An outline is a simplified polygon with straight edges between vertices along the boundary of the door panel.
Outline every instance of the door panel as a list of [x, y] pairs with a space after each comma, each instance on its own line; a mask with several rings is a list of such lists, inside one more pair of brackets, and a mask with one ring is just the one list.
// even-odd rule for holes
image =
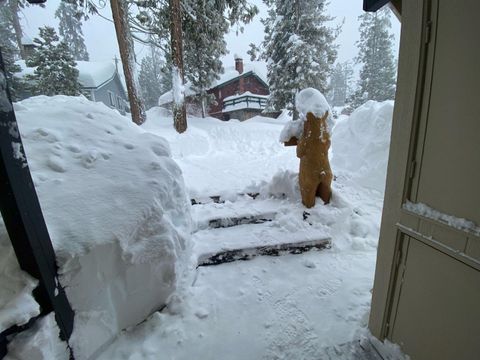
[[478, 98], [480, 83], [480, 48], [479, 44], [480, 24], [478, 17], [480, 10], [480, 0], [463, 0], [459, 1], [439, 0], [432, 82], [428, 110], [425, 139], [419, 174], [417, 200], [445, 213], [468, 219], [480, 224], [480, 111]]
[[414, 360], [470, 360], [479, 358], [480, 350], [480, 272], [473, 268], [413, 238], [410, 238], [401, 288], [399, 293], [395, 319], [390, 336], [392, 341], [401, 345], [403, 350]]

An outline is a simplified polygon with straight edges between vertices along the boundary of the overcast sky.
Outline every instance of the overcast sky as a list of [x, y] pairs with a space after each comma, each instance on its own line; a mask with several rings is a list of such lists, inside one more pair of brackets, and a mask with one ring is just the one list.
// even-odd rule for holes
[[[363, 0], [331, 0], [328, 9], [328, 13], [335, 18], [332, 25], [345, 21], [340, 35], [336, 41], [339, 46], [338, 61], [342, 62], [351, 60], [356, 56], [357, 50], [355, 44], [359, 37], [358, 32], [358, 16], [362, 14], [362, 6]], [[110, 60], [119, 55], [113, 23], [98, 16], [93, 16], [83, 24], [83, 29], [87, 47], [92, 61], [101, 61]], [[266, 16], [266, 8], [261, 0], [250, 0], [250, 2], [257, 5], [261, 11], [258, 17], [251, 23], [245, 26], [245, 32], [237, 35], [234, 28], [227, 36], [226, 40], [230, 54], [222, 59], [225, 66], [231, 66], [233, 62], [233, 55], [238, 54], [248, 60], [247, 52], [249, 43], [259, 44], [263, 38], [263, 26], [259, 19]], [[54, 13], [59, 4], [60, 0], [47, 0], [46, 7], [32, 6], [24, 10], [24, 17], [22, 21], [25, 33], [32, 38], [38, 35], [38, 26], [49, 25], [58, 28], [58, 21], [54, 18]], [[395, 37], [395, 47], [397, 52], [400, 30], [400, 25], [397, 19], [392, 14], [392, 32]], [[107, 4], [101, 11], [101, 15], [111, 20], [110, 4], [106, 1], [100, 1]], [[141, 59], [148, 51], [142, 46], [136, 46], [137, 58]]]

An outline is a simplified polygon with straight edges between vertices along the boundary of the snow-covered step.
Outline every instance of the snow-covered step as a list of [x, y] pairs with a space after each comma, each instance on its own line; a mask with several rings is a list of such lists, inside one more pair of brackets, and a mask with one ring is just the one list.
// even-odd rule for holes
[[213, 219], [209, 220], [208, 227], [213, 229], [218, 228], [224, 228], [248, 224], [260, 224], [271, 221], [273, 220], [276, 214], [273, 212], [269, 212], [271, 213], [267, 213], [256, 215], [247, 215], [236, 217], [225, 217]]
[[282, 206], [282, 202], [274, 199], [254, 200], [249, 197], [243, 197], [234, 202], [200, 204], [192, 207], [192, 214], [196, 224], [196, 231], [203, 230], [210, 228], [220, 228], [229, 227], [246, 224], [259, 224], [274, 220], [278, 209]]
[[239, 225], [234, 227], [202, 230], [195, 233], [193, 237], [194, 243], [194, 251], [197, 257], [199, 264], [207, 262], [209, 258], [219, 259], [224, 257], [230, 259], [250, 258], [254, 255], [263, 255], [287, 252], [300, 252], [305, 251], [314, 247], [324, 248], [330, 246], [330, 238], [329, 234], [322, 230], [308, 225], [293, 228], [280, 226], [276, 221], [253, 225]]
[[322, 239], [305, 241], [301, 242], [281, 243], [269, 245], [235, 249], [223, 250], [210, 254], [202, 254], [198, 259], [198, 266], [217, 265], [230, 262], [250, 260], [257, 256], [279, 256], [285, 254], [299, 254], [314, 249], [321, 250], [330, 248], [331, 244], [331, 238], [324, 238]]
[[[191, 198], [190, 200], [192, 205], [201, 205], [214, 203], [218, 204], [218, 203], [222, 204], [226, 202], [226, 200], [220, 195], [212, 195], [214, 196], [199, 197]], [[258, 192], [249, 192], [247, 193], [240, 193], [236, 195], [241, 196], [247, 196], [250, 198], [254, 200], [260, 195]]]

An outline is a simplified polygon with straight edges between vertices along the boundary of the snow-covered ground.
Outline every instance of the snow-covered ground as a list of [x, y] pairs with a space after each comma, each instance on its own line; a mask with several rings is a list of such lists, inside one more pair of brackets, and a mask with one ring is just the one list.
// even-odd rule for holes
[[[283, 242], [331, 238], [333, 249], [276, 257], [258, 257], [252, 260], [199, 268], [190, 290], [184, 299], [182, 314], [156, 313], [143, 324], [122, 334], [99, 359], [207, 359], [328, 359], [328, 349], [365, 336], [369, 310], [383, 195], [393, 102], [379, 103], [370, 102], [349, 118], [341, 117], [332, 134], [332, 168], [337, 177], [333, 185], [333, 199], [329, 205], [318, 204], [309, 210], [305, 220], [297, 183], [298, 163], [294, 147], [285, 147], [277, 140], [288, 118], [279, 121], [258, 117], [242, 123], [236, 121], [224, 122], [213, 119], [189, 118], [189, 129], [185, 135], [178, 135], [172, 130], [168, 114], [158, 108], [151, 110], [144, 129], [165, 137], [171, 145], [174, 158], [180, 165], [191, 197], [208, 203], [193, 206], [193, 215], [197, 231], [193, 234], [194, 254], [198, 259], [221, 250]], [[209, 220], [262, 214], [272, 220], [260, 224], [211, 229], [207, 226]], [[227, 201], [221, 204], [208, 202], [208, 196], [220, 196]], [[261, 193], [255, 200], [242, 193]], [[337, 350], [338, 358], [349, 358]], [[394, 351], [390, 358], [395, 359], [400, 356]], [[363, 162], [358, 161], [359, 154], [363, 156]], [[356, 160], [358, 169], [352, 165]]]
[[[25, 132], [28, 161], [30, 141], [32, 150], [39, 139], [53, 139], [47, 154], [32, 155], [34, 179], [43, 182], [38, 189], [41, 201], [49, 196], [45, 189], [63, 174], [77, 168], [72, 165], [90, 158], [85, 152], [94, 145], [97, 150], [94, 164], [107, 166], [103, 153], [109, 154], [111, 159], [124, 157], [136, 148], [147, 157], [130, 157], [117, 164], [118, 175], [111, 179], [112, 187], [124, 174], [125, 182], [137, 180], [140, 194], [160, 196], [153, 190], [169, 175], [151, 164], [175, 171], [175, 166], [162, 150], [160, 162], [150, 159], [156, 155], [154, 143], [164, 150], [164, 142], [153, 135], [164, 137], [170, 145], [172, 157], [182, 171], [188, 196], [202, 203], [191, 207], [193, 222], [193, 263], [210, 254], [227, 249], [306, 240], [331, 239], [332, 249], [275, 257], [257, 257], [251, 260], [191, 269], [188, 286], [171, 298], [168, 306], [163, 312], [155, 312], [143, 322], [124, 331], [97, 352], [100, 359], [329, 359], [332, 347], [340, 360], [349, 358], [340, 345], [368, 336], [366, 329], [372, 288], [383, 196], [393, 102], [378, 103], [369, 102], [348, 117], [341, 116], [333, 130], [331, 155], [332, 169], [335, 175], [332, 202], [328, 205], [318, 204], [307, 212], [301, 203], [297, 182], [298, 164], [294, 147], [285, 147], [279, 141], [280, 133], [289, 119], [286, 115], [277, 120], [259, 117], [243, 122], [234, 121], [224, 122], [211, 118], [190, 118], [187, 132], [180, 135], [174, 131], [170, 114], [165, 109], [155, 108], [148, 112], [148, 119], [141, 129], [132, 127], [102, 104], [85, 113], [85, 106], [72, 103], [64, 113], [80, 114], [78, 119], [93, 116], [96, 122], [86, 120], [89, 127], [103, 129], [109, 136], [92, 132], [81, 132], [85, 139], [63, 136], [65, 131], [44, 135], [31, 125]], [[210, 220], [253, 215], [268, 218], [266, 222], [211, 229]], [[62, 139], [78, 143], [82, 156], [63, 158], [63, 172], [51, 171], [52, 156], [74, 153]], [[47, 202], [45, 206], [48, 224], [55, 242], [60, 229], [54, 215], [60, 215]], [[87, 187], [103, 184], [108, 173], [92, 174], [92, 181], [77, 185], [77, 191], [91, 191]], [[28, 339], [46, 333], [39, 331], [13, 342], [12, 348], [16, 355], [29, 344]], [[167, 219], [176, 231], [186, 229], [185, 219], [178, 223], [180, 214], [166, 211]], [[165, 244], [169, 237], [152, 237], [156, 230], [145, 226], [141, 239]], [[42, 99], [19, 103], [16, 111], [37, 113], [41, 110], [34, 103]], [[170, 202], [166, 187], [158, 203], [162, 206], [178, 204], [179, 192]], [[144, 201], [151, 207], [153, 201], [118, 193], [121, 200]], [[395, 348], [386, 346], [388, 359], [401, 359]], [[87, 204], [92, 197], [79, 195], [71, 200]], [[79, 123], [69, 123], [69, 117], [65, 116], [67, 130], [74, 132]], [[127, 214], [133, 215], [145, 207], [137, 202]], [[117, 201], [113, 198], [94, 201], [100, 206]], [[113, 125], [116, 120], [133, 135], [128, 135]], [[209, 196], [220, 196], [224, 203], [214, 204]], [[126, 233], [122, 224], [117, 224], [119, 236]], [[254, 200], [245, 193], [260, 193]], [[90, 346], [87, 342], [77, 342], [78, 346]], [[102, 138], [114, 138], [108, 145]], [[123, 213], [109, 214], [123, 219]], [[173, 249], [178, 245], [170, 244], [167, 249]], [[46, 319], [44, 328], [52, 325]], [[68, 100], [57, 98], [58, 104]], [[129, 171], [120, 171], [126, 165]]]

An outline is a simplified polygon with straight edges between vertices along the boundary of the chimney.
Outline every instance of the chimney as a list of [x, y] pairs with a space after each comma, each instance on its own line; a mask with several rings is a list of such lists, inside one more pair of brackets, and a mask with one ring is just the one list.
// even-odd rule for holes
[[241, 74], [243, 73], [244, 69], [243, 64], [243, 60], [240, 56], [236, 55], [235, 56], [235, 69]]

